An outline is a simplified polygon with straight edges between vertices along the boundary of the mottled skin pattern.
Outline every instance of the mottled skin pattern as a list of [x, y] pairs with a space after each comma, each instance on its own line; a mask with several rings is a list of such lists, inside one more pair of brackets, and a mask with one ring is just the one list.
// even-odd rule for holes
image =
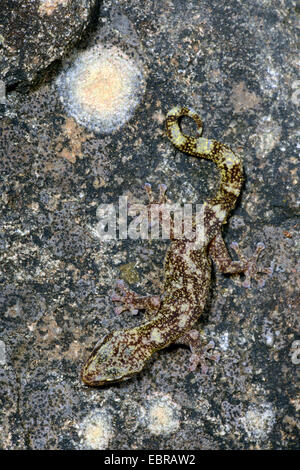
[[[247, 261], [239, 251], [237, 244], [231, 244], [240, 257], [240, 261], [232, 261], [224, 244], [221, 233], [221, 227], [225, 222], [239, 195], [243, 181], [243, 173], [241, 161], [227, 146], [217, 141], [201, 138], [202, 122], [198, 115], [188, 107], [175, 107], [167, 114], [166, 123], [167, 135], [176, 148], [191, 155], [211, 160], [216, 164], [220, 174], [220, 184], [216, 196], [204, 203], [204, 211], [202, 239], [195, 244], [186, 239], [175, 239], [171, 231], [171, 243], [166, 255], [164, 267], [165, 274], [163, 296], [142, 297], [126, 288], [122, 281], [117, 282], [120, 294], [114, 293], [111, 300], [120, 303], [115, 312], [120, 313], [124, 310], [137, 310], [144, 309], [146, 313], [146, 321], [136, 328], [119, 330], [111, 333], [98, 342], [82, 370], [82, 381], [88, 385], [98, 386], [124, 380], [141, 371], [154, 352], [164, 348], [173, 343], [185, 344], [190, 346], [192, 352], [190, 370], [194, 370], [200, 362], [202, 368], [202, 372], [206, 373], [205, 356], [212, 345], [201, 347], [198, 331], [192, 329], [204, 309], [211, 279], [211, 258], [223, 273], [245, 273], [244, 287], [250, 287], [250, 277], [256, 277], [256, 260], [264, 246], [260, 243], [251, 259]], [[183, 115], [191, 117], [197, 124], [199, 136], [191, 137], [183, 134], [179, 125], [179, 120]], [[145, 188], [149, 194], [150, 202], [148, 209], [155, 204], [164, 205], [166, 186], [161, 185], [159, 201], [153, 201], [150, 185], [146, 184]], [[210, 359], [216, 359], [216, 356], [209, 355]], [[263, 272], [271, 273], [270, 269]]]

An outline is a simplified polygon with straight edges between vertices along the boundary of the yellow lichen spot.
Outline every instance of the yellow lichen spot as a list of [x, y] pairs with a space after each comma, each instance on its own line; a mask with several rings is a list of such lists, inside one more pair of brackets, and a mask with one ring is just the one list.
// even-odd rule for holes
[[68, 69], [62, 72], [57, 80], [58, 87], [62, 101], [69, 115], [73, 116], [76, 121], [87, 128], [103, 134], [109, 133], [119, 128], [132, 117], [144, 91], [144, 81], [142, 69], [138, 61], [128, 56], [122, 51], [116, 47], [106, 47], [100, 44], [80, 54]]
[[42, 15], [46, 14], [46, 15], [50, 16], [56, 9], [59, 5], [63, 6], [63, 7], [67, 6], [69, 0], [41, 0], [39, 7], [39, 13]]
[[152, 397], [145, 403], [145, 408], [143, 408], [143, 415], [142, 420], [146, 425], [150, 433], [157, 435], [163, 434], [165, 435], [173, 433], [177, 430], [180, 424], [180, 419], [179, 421], [180, 413], [179, 414], [180, 408], [177, 403], [173, 402], [166, 394], [162, 396]]
[[129, 283], [134, 284], [138, 283], [140, 279], [139, 276], [138, 271], [134, 268], [136, 267], [136, 263], [134, 262], [130, 262], [119, 267], [121, 274], [122, 280], [123, 278], [125, 282]]
[[81, 430], [79, 433], [81, 437], [83, 448], [102, 450], [107, 448], [110, 440], [113, 436], [113, 433], [108, 414], [102, 411], [97, 413], [93, 413], [85, 418], [85, 419], [81, 426]]

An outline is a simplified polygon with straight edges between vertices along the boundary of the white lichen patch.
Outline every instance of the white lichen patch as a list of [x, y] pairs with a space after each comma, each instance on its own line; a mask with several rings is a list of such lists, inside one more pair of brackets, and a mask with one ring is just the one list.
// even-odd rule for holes
[[251, 137], [251, 141], [252, 145], [255, 145], [257, 155], [263, 158], [270, 153], [273, 149], [280, 141], [282, 129], [280, 124], [276, 121], [269, 115], [261, 118], [256, 131]]
[[57, 80], [57, 84], [61, 100], [68, 114], [72, 116], [79, 124], [97, 133], [108, 134], [124, 125], [132, 116], [141, 99], [145, 87], [143, 69], [138, 60], [128, 56], [121, 50], [115, 46], [111, 47], [98, 44], [90, 49], [79, 54], [72, 64], [61, 73]]
[[0, 340], [0, 366], [2, 366], [6, 364], [6, 349], [4, 341]]
[[64, 7], [67, 6], [69, 0], [41, 0], [40, 2], [39, 9], [39, 13], [43, 15], [45, 14], [47, 15], [51, 15], [56, 8], [60, 5]]
[[260, 405], [250, 405], [244, 416], [241, 417], [240, 421], [243, 426], [249, 440], [253, 442], [260, 442], [266, 440], [273, 427], [275, 423], [275, 413], [271, 404], [269, 403], [263, 403]]
[[156, 395], [158, 396], [151, 397], [146, 401], [141, 409], [141, 420], [143, 425], [147, 427], [150, 433], [156, 435], [168, 435], [174, 433], [178, 428], [180, 424], [180, 406], [176, 403], [167, 395]]
[[6, 102], [6, 86], [4, 81], [2, 80], [0, 80], [0, 104], [5, 104]]
[[113, 436], [113, 430], [110, 418], [108, 413], [104, 411], [98, 411], [100, 412], [95, 412], [87, 416], [80, 426], [79, 434], [81, 438], [81, 447], [87, 449], [103, 450], [108, 448], [109, 442]]
[[222, 333], [219, 340], [219, 347], [224, 351], [226, 351], [229, 347], [229, 335], [228, 331], [226, 331]]

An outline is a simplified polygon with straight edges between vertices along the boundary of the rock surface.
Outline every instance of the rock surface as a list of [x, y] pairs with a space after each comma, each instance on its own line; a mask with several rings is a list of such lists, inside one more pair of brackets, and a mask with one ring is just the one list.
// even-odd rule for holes
[[[23, 95], [15, 90], [7, 93], [1, 124], [0, 330], [0, 449], [299, 449], [299, 284], [299, 115], [300, 97], [298, 36], [299, 32], [299, 8], [294, 1], [159, 0], [152, 2], [105, 0], [101, 6], [98, 27], [47, 82]], [[115, 315], [109, 296], [117, 278], [122, 278], [141, 293], [159, 293], [166, 241], [117, 240], [103, 243], [95, 234], [101, 203], [117, 205], [119, 196], [128, 196], [130, 202], [144, 202], [143, 182], [167, 183], [172, 201], [203, 202], [217, 187], [217, 173], [211, 164], [177, 153], [163, 133], [164, 114], [174, 105], [186, 103], [201, 113], [205, 125], [204, 136], [223, 141], [243, 156], [246, 180], [239, 203], [224, 230], [227, 246], [235, 239], [249, 256], [259, 240], [267, 246], [259, 263], [264, 267], [274, 263], [274, 273], [263, 288], [244, 289], [239, 279], [226, 277], [215, 270], [210, 300], [198, 327], [222, 355], [218, 364], [210, 364], [208, 375], [188, 371], [189, 350], [174, 346], [157, 354], [142, 373], [128, 381], [99, 389], [86, 388], [80, 380], [80, 368], [98, 339], [110, 331], [139, 324], [143, 315]], [[73, 59], [100, 43], [140, 62], [146, 86], [132, 117], [111, 133], [102, 135], [78, 122], [62, 98], [58, 77], [72, 70]], [[29, 82], [65, 49], [63, 35], [54, 42], [55, 54], [44, 46], [40, 56], [35, 41], [30, 49], [38, 58], [35, 65], [26, 54], [19, 53], [21, 41], [16, 34], [8, 39], [13, 50], [4, 78], [10, 84]], [[99, 68], [88, 91], [72, 95], [87, 112], [105, 112], [104, 102], [118, 98], [122, 106], [122, 83], [117, 81], [118, 69]], [[84, 22], [64, 23], [65, 37], [75, 39]], [[32, 37], [42, 23], [49, 30], [49, 15], [39, 16], [26, 37]], [[104, 86], [109, 73], [114, 81], [113, 93], [95, 93], [95, 87]], [[74, 2], [68, 2], [52, 14], [58, 19]], [[38, 3], [31, 2], [30, 15]]]
[[0, 31], [0, 78], [8, 88], [18, 86], [20, 92], [27, 90], [29, 85], [42, 77], [41, 72], [46, 70], [53, 62], [61, 58], [78, 41], [96, 13], [98, 8], [98, 0], [35, 0], [28, 2], [17, 0], [3, 0], [1, 4]]

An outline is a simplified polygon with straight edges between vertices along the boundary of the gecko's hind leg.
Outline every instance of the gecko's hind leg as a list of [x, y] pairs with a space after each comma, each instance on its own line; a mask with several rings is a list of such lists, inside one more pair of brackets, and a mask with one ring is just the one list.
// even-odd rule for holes
[[257, 261], [261, 253], [265, 247], [263, 243], [258, 243], [255, 251], [249, 260], [244, 256], [236, 242], [231, 243], [231, 247], [237, 254], [240, 260], [236, 261], [232, 260], [229, 254], [221, 234], [218, 234], [211, 243], [209, 247], [209, 254], [218, 267], [220, 271], [226, 274], [231, 274], [242, 273], [245, 275], [245, 279], [242, 285], [247, 288], [251, 287], [251, 279], [255, 279], [258, 283], [259, 287], [264, 287], [266, 276], [262, 277], [259, 274], [266, 274], [270, 277], [273, 272], [273, 268], [272, 264], [269, 268], [257, 268]]
[[206, 359], [218, 361], [220, 357], [218, 353], [213, 354], [210, 352], [215, 346], [213, 341], [211, 341], [207, 344], [202, 344], [200, 337], [201, 336], [198, 330], [190, 330], [182, 336], [176, 340], [175, 344], [184, 345], [189, 346], [191, 351], [189, 371], [194, 371], [200, 363], [201, 367], [201, 373], [206, 374], [208, 370], [208, 367], [206, 363]]
[[258, 243], [255, 251], [251, 258], [247, 260], [239, 248], [238, 243], [232, 242], [230, 246], [234, 250], [245, 267], [244, 273], [245, 275], [245, 279], [242, 285], [247, 288], [251, 287], [251, 279], [254, 278], [257, 282], [259, 287], [263, 287], [265, 285], [266, 277], [267, 276], [261, 277], [260, 274], [266, 274], [270, 277], [273, 273], [273, 264], [268, 268], [257, 268], [257, 261], [261, 253], [265, 248], [264, 244], [261, 242]]
[[120, 296], [118, 293], [114, 292], [111, 297], [112, 301], [121, 303], [115, 309], [115, 313], [119, 314], [127, 310], [134, 314], [138, 314], [138, 310], [146, 310], [147, 316], [151, 316], [153, 314], [159, 309], [161, 301], [160, 296], [141, 296], [127, 287], [126, 286], [123, 280], [117, 280], [117, 287], [120, 292]]

